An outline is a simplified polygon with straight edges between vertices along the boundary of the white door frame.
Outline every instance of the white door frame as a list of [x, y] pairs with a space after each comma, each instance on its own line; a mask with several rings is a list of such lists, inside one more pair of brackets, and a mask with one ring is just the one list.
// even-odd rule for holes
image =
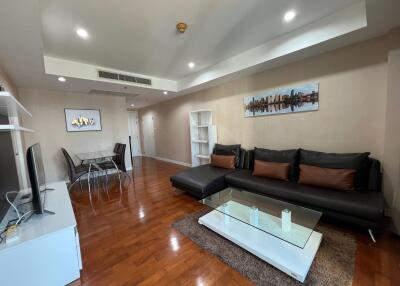
[[143, 148], [144, 146], [143, 155], [145, 156], [152, 157], [156, 157], [155, 139], [154, 120], [153, 115], [149, 114], [147, 115], [146, 115], [141, 118], [143, 141]]
[[132, 157], [139, 156], [143, 155], [142, 154], [141, 150], [140, 135], [139, 120], [137, 111], [128, 111], [128, 122], [129, 134], [131, 137], [131, 143]]

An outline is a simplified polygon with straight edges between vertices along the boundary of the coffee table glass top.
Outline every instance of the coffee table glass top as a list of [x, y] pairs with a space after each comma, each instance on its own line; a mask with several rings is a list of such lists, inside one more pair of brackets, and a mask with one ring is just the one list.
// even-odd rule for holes
[[217, 193], [198, 201], [220, 212], [225, 215], [225, 223], [228, 224], [231, 218], [236, 219], [298, 247], [304, 248], [320, 218], [323, 213], [298, 206], [265, 196], [234, 188], [228, 188]]

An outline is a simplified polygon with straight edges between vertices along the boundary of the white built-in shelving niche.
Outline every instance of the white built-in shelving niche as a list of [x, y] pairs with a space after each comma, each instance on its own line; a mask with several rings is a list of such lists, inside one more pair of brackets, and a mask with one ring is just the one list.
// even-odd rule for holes
[[19, 124], [20, 120], [19, 120], [21, 116], [27, 116], [32, 117], [31, 113], [26, 109], [11, 93], [4, 91], [0, 91], [0, 115], [4, 116], [9, 118], [9, 122], [6, 124], [0, 124], [0, 133], [5, 131], [9, 132], [16, 131], [33, 132], [33, 130], [24, 127]]
[[189, 113], [190, 133], [191, 149], [192, 159], [192, 167], [198, 166], [200, 165], [209, 163], [211, 154], [215, 144], [217, 141], [217, 130], [216, 125], [212, 124], [212, 110], [196, 110]]

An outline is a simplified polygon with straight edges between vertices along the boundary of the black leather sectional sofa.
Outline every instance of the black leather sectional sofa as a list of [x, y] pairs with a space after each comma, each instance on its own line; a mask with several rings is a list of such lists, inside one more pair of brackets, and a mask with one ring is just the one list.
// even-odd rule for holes
[[[215, 167], [210, 164], [198, 166], [178, 173], [170, 178], [173, 186], [189, 193], [201, 199], [222, 190], [227, 187], [233, 187], [275, 198], [302, 206], [321, 211], [326, 218], [332, 218], [339, 222], [349, 223], [353, 225], [371, 230], [380, 229], [384, 215], [384, 202], [381, 190], [381, 179], [380, 162], [367, 156], [363, 176], [358, 178], [361, 187], [354, 191], [344, 191], [329, 189], [307, 185], [299, 184], [295, 178], [290, 181], [285, 181], [253, 176], [252, 169], [254, 162], [254, 150], [246, 151], [240, 148], [240, 156], [235, 170]], [[335, 154], [313, 152], [318, 160], [324, 161], [324, 154], [335, 155]], [[297, 165], [302, 158], [302, 152], [312, 152], [299, 149], [297, 161], [293, 163]], [[295, 165], [293, 176], [297, 176], [298, 169]]]

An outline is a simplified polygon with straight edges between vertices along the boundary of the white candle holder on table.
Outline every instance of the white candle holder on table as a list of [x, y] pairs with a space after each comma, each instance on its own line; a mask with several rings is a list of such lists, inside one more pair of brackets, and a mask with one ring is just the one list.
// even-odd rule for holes
[[291, 211], [289, 209], [286, 209], [282, 210], [281, 220], [282, 226], [282, 230], [286, 232], [292, 231], [291, 230]]
[[225, 224], [229, 223], [231, 218], [230, 217], [230, 209], [229, 205], [225, 203], [224, 205], [223, 203], [223, 210], [225, 215], [224, 216], [224, 220]]
[[253, 226], [258, 226], [259, 224], [259, 209], [256, 207], [254, 206], [250, 208], [250, 224], [255, 225]]

